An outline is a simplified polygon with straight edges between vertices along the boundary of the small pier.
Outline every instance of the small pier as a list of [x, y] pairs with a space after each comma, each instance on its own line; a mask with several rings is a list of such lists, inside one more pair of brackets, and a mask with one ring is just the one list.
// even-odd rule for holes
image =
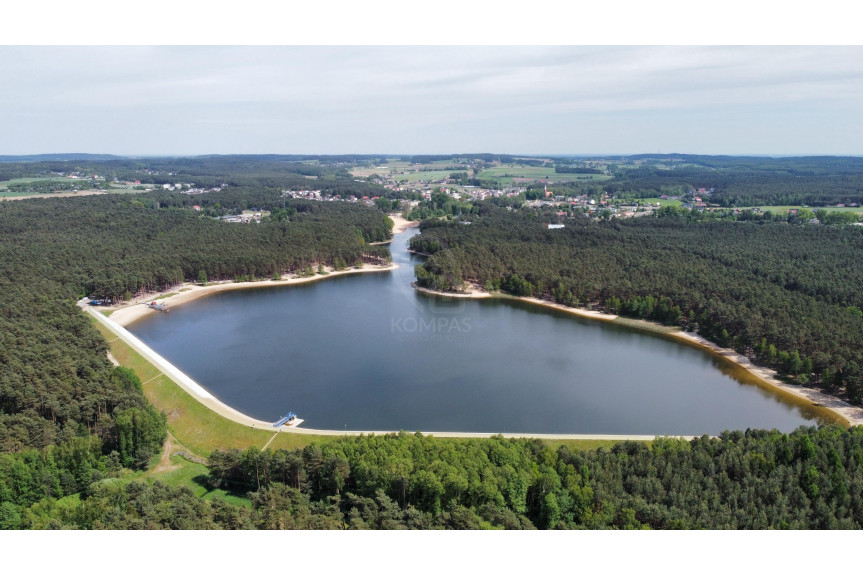
[[297, 417], [295, 413], [290, 412], [284, 416], [272, 425], [277, 428], [282, 427], [296, 427], [300, 425], [304, 420]]

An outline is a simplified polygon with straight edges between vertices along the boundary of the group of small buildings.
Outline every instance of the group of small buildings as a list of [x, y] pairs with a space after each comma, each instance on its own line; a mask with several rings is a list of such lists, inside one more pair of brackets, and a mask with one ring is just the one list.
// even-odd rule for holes
[[283, 194], [286, 198], [311, 200], [316, 201], [323, 201], [327, 199], [333, 200], [334, 196], [327, 198], [323, 197], [321, 190], [288, 190], [283, 192]]
[[241, 214], [231, 215], [226, 215], [219, 218], [222, 221], [230, 223], [261, 223], [262, 219], [270, 215], [271, 211], [259, 210], [244, 210]]
[[349, 195], [345, 198], [340, 194], [330, 195], [326, 195], [320, 190], [288, 190], [281, 193], [285, 198], [298, 199], [314, 201], [341, 201], [351, 203], [363, 203], [370, 206], [374, 205], [374, 201], [380, 198], [377, 196], [366, 196]]

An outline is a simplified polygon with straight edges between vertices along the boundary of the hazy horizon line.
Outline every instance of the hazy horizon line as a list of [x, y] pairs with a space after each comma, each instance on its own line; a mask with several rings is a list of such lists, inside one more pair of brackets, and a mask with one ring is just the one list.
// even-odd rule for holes
[[536, 158], [575, 157], [593, 158], [602, 157], [663, 156], [750, 157], [781, 158], [806, 157], [863, 157], [863, 154], [846, 153], [848, 154], [815, 152], [809, 153], [714, 153], [692, 152], [645, 152], [569, 153], [562, 152], [552, 153], [520, 153], [488, 151], [484, 152], [440, 152], [390, 153], [368, 152], [331, 152], [327, 153], [311, 152], [232, 152], [225, 153], [215, 152], [191, 153], [134, 153], [130, 154], [107, 152], [48, 152], [0, 154], [4, 158], [21, 158], [41, 156], [113, 156], [119, 158], [188, 158], [222, 156], [316, 156], [327, 157], [350, 156], [362, 156], [387, 158], [421, 156], [472, 156], [489, 155]]

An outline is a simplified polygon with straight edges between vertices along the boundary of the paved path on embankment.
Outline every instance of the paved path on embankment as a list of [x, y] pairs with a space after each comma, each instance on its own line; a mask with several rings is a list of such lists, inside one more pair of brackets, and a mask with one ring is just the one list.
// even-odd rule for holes
[[[272, 423], [253, 418], [234, 409], [221, 402], [200, 385], [150, 348], [127, 330], [89, 306], [79, 302], [80, 306], [146, 359], [190, 395], [206, 407], [229, 420], [252, 428], [307, 435], [337, 436], [380, 435], [398, 433], [398, 431], [340, 430], [325, 430], [290, 427], [274, 428]], [[652, 440], [659, 436], [649, 435], [607, 435], [573, 434], [503, 433], [446, 432], [419, 432], [423, 434], [441, 438], [487, 438], [500, 435], [506, 438], [532, 438], [550, 440]], [[679, 436], [684, 439], [691, 439], [691, 436]]]
[[252, 418], [222, 403], [205, 389], [150, 348], [127, 330], [92, 308], [81, 305], [84, 309], [157, 368], [190, 395], [213, 411], [232, 421], [258, 429], [273, 429], [272, 423]]

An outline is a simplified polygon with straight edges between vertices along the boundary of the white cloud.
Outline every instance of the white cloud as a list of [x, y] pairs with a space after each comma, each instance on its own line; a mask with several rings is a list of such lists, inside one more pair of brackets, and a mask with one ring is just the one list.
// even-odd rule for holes
[[[0, 92], [1, 153], [55, 152], [57, 131], [72, 139], [62, 149], [129, 153], [288, 152], [447, 152], [468, 141], [479, 151], [499, 151], [502, 140], [547, 145], [561, 152], [593, 153], [590, 142], [602, 142], [606, 150], [641, 151], [651, 140], [679, 141], [683, 152], [691, 131], [678, 117], [728, 118], [734, 109], [746, 110], [753, 129], [770, 134], [777, 109], [792, 122], [796, 113], [819, 117], [820, 126], [807, 122], [797, 139], [758, 140], [763, 153], [794, 153], [789, 147], [825, 140], [834, 148], [823, 153], [861, 153], [860, 143], [845, 134], [843, 141], [826, 139], [818, 131], [848, 134], [848, 127], [863, 124], [857, 104], [863, 96], [863, 49], [856, 47], [185, 47], [1, 47], [0, 68], [11, 79]], [[730, 126], [716, 125], [715, 152], [747, 151]], [[631, 127], [627, 141], [609, 141], [609, 127], [625, 116]], [[167, 142], [151, 134], [155, 131], [183, 134], [182, 142]], [[580, 136], [576, 142], [570, 134], [578, 128]], [[19, 149], [22, 141], [37, 148]], [[553, 150], [511, 150], [525, 153]], [[119, 126], [129, 135], [116, 134]]]

